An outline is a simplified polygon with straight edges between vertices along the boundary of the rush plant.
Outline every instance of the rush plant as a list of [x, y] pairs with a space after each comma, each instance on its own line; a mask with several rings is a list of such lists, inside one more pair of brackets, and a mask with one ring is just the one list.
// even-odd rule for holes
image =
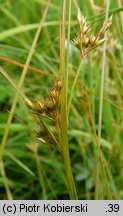
[[[21, 88], [23, 83], [26, 72], [29, 67], [32, 68], [29, 65], [39, 34], [35, 39], [32, 45], [31, 54], [28, 56], [27, 61], [24, 67], [24, 75], [20, 84], [18, 85], [8, 74], [1, 66], [0, 71], [22, 97], [26, 106], [28, 107], [30, 111], [35, 117], [35, 126], [34, 130], [36, 135], [37, 141], [39, 144], [46, 145], [52, 148], [55, 148], [64, 162], [65, 172], [65, 184], [67, 188], [70, 198], [75, 200], [78, 199], [77, 189], [75, 183], [72, 170], [70, 153], [69, 138], [68, 134], [70, 125], [69, 126], [70, 118], [70, 111], [72, 108], [72, 101], [74, 98], [75, 89], [79, 82], [79, 78], [82, 67], [84, 63], [87, 59], [89, 55], [106, 43], [106, 39], [105, 35], [109, 29], [112, 23], [112, 16], [107, 17], [102, 23], [102, 27], [95, 34], [95, 32], [90, 24], [89, 26], [86, 16], [82, 15], [80, 9], [78, 9], [78, 14], [77, 19], [79, 31], [75, 37], [70, 42], [71, 14], [71, 0], [69, 2], [69, 12], [68, 23], [66, 16], [66, 8], [67, 2], [68, 1], [64, 0], [62, 7], [62, 17], [60, 23], [60, 58], [59, 73], [57, 76], [53, 76], [54, 80], [53, 85], [49, 88], [47, 97], [42, 95], [39, 99], [35, 98], [32, 100], [24, 94]], [[103, 176], [103, 180], [106, 186], [107, 192], [107, 197], [112, 199], [111, 193], [106, 170], [105, 170], [103, 153], [100, 147], [100, 141], [101, 137], [98, 135], [94, 120], [92, 109], [92, 102], [89, 93], [90, 93], [89, 88], [85, 84], [80, 85], [81, 92], [76, 96], [76, 100], [80, 102], [79, 103], [82, 110], [89, 126], [92, 130], [92, 136], [95, 161], [96, 161], [96, 166], [94, 171], [95, 175], [95, 199], [99, 199], [99, 195], [100, 175]], [[79, 50], [80, 56], [80, 65], [76, 72], [74, 77], [72, 81], [70, 92], [68, 94], [69, 86], [69, 49], [71, 45], [76, 49]], [[65, 48], [66, 36], [66, 26], [68, 25], [67, 45], [67, 49]], [[0, 154], [2, 162], [2, 159], [3, 152], [5, 145], [2, 145]], [[9, 195], [8, 197], [12, 199], [9, 189], [8, 184], [6, 187]], [[43, 17], [40, 23], [40, 31], [44, 21]], [[18, 95], [15, 100], [15, 103], [12, 114], [13, 115], [17, 100]], [[1, 162], [2, 172], [5, 175], [3, 167]], [[7, 133], [3, 142], [4, 144], [7, 137]], [[43, 16], [45, 17], [47, 12], [47, 8]], [[12, 119], [10, 116], [9, 126]], [[48, 1], [48, 5], [50, 5], [50, 1]], [[49, 77], [52, 75], [50, 73]], [[49, 186], [52, 188], [52, 185]], [[36, 153], [37, 155], [38, 149]], [[45, 188], [44, 193], [45, 195]], [[38, 163], [39, 166], [39, 160]]]

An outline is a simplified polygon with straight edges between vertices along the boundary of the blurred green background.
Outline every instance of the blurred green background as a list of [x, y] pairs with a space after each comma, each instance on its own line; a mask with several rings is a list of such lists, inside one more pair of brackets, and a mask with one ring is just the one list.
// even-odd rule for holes
[[[24, 103], [20, 96], [14, 114], [6, 144], [4, 150], [0, 173], [0, 199], [53, 199], [69, 199], [69, 195], [66, 187], [66, 179], [63, 160], [61, 156], [57, 150], [37, 141], [34, 129], [36, 124], [34, 116]], [[105, 166], [112, 195], [114, 199], [123, 199], [123, 45], [123, 2], [120, 0], [111, 0], [109, 13], [114, 15], [112, 25], [108, 33], [106, 64], [106, 73], [104, 97], [101, 147], [103, 152]], [[86, 86], [89, 90], [89, 97], [91, 102], [92, 112], [96, 129], [98, 128], [98, 119], [100, 82], [102, 67], [102, 55], [103, 45], [96, 50], [91, 52], [84, 62], [76, 88], [70, 112], [70, 122], [68, 131], [71, 162], [79, 199], [94, 199], [94, 194], [95, 184], [94, 180], [95, 158], [93, 133], [87, 117], [86, 110], [84, 110], [84, 102], [80, 101], [78, 95], [82, 95], [82, 85]], [[0, 0], [0, 64], [9, 75], [18, 83], [22, 72], [22, 67], [13, 63], [13, 60], [19, 63], [25, 64], [37, 27], [47, 3], [47, 0], [4, 0]], [[32, 59], [30, 64], [31, 66], [49, 74], [48, 76], [28, 70], [23, 87], [23, 91], [31, 100], [45, 98], [48, 94], [48, 89], [52, 86], [55, 76], [59, 76], [59, 70], [60, 60], [59, 56], [60, 50], [60, 21], [62, 13], [62, 0], [51, 0], [50, 6]], [[106, 1], [95, 0], [73, 0], [71, 11], [71, 25], [70, 40], [79, 34], [77, 18], [78, 5], [83, 14], [87, 16], [87, 21], [93, 27], [93, 31], [97, 32], [101, 27], [105, 18]], [[7, 121], [16, 90], [12, 87], [4, 77], [0, 73], [0, 142], [1, 144], [5, 131]], [[75, 75], [81, 61], [81, 57], [78, 50], [70, 43], [69, 80], [68, 96], [69, 96]], [[106, 190], [103, 180], [100, 183], [100, 199], [106, 199]], [[68, 27], [66, 23], [66, 46], [67, 44], [67, 29]], [[69, 1], [67, 1], [67, 20]], [[34, 150], [38, 146], [38, 153]], [[101, 174], [99, 178], [103, 179]]]

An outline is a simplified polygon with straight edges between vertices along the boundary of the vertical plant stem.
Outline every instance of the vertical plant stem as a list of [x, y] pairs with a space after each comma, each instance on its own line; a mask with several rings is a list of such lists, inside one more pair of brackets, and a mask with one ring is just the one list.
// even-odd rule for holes
[[10, 189], [9, 186], [8, 180], [6, 174], [5, 169], [3, 163], [3, 161], [0, 162], [0, 169], [1, 167], [0, 171], [1, 169], [1, 174], [3, 178], [3, 180], [5, 187], [8, 201], [9, 200], [13, 200], [12, 194]]
[[35, 154], [35, 157], [37, 169], [39, 178], [39, 180], [42, 192], [42, 198], [46, 200], [47, 198], [48, 200], [46, 190], [44, 177], [42, 171], [43, 171], [41, 161], [40, 163], [40, 159], [38, 153], [38, 152], [33, 153]]
[[68, 80], [67, 82], [68, 76], [65, 70], [65, 32], [66, 14], [66, 0], [64, 0], [63, 3], [62, 19], [60, 37], [60, 69], [61, 77], [63, 78], [64, 82], [61, 98], [61, 143], [63, 156], [65, 167], [66, 172], [67, 184], [70, 196], [70, 199], [74, 199], [74, 200], [78, 199], [75, 185], [73, 177], [71, 165], [70, 158], [68, 140], [68, 129], [67, 110], [67, 86]]
[[[96, 169], [96, 174], [98, 173], [98, 169], [97, 169], [98, 167], [99, 169], [98, 164], [100, 164], [103, 176], [104, 181], [106, 186], [108, 197], [110, 199], [112, 199], [112, 197], [110, 189], [108, 182], [107, 176], [104, 164], [103, 155], [101, 151], [101, 150], [102, 149], [98, 149], [99, 142], [98, 141], [98, 137], [97, 135], [95, 126], [93, 117], [91, 109], [91, 105], [89, 102], [88, 106], [89, 104], [89, 111], [90, 119], [94, 135], [96, 144], [97, 150], [99, 150], [99, 151], [99, 155], [98, 156], [98, 152], [94, 152], [96, 153], [98, 157], [97, 158], [97, 162], [98, 162]], [[98, 197], [97, 197], [95, 196], [95, 199], [100, 198]], [[97, 181], [96, 183], [96, 187], [98, 185]], [[98, 194], [98, 190], [97, 193], [97, 194], [95, 192], [95, 195], [97, 195]], [[98, 180], [98, 179], [99, 178], [95, 179]], [[97, 175], [96, 177], [98, 177]]]
[[75, 87], [77, 83], [77, 81], [79, 77], [80, 73], [83, 63], [83, 58], [80, 64], [74, 79], [73, 84], [71, 90], [69, 99], [68, 104], [68, 117], [69, 115], [70, 109], [72, 101], [72, 100], [74, 93]]
[[66, 56], [67, 54], [66, 59], [66, 78], [67, 76], [66, 81], [66, 91], [68, 87], [69, 70], [69, 65], [70, 55], [69, 51], [70, 45], [70, 34], [71, 20], [71, 0], [69, 0], [69, 11], [68, 24], [68, 28], [67, 43], [67, 47]]
[[[123, 30], [123, 14], [121, 10], [120, 15], [122, 27]], [[122, 7], [122, 3], [121, 0], [118, 0], [118, 5], [120, 9]]]
[[[98, 130], [98, 138], [97, 155], [97, 159], [96, 176], [96, 180], [95, 195], [95, 199], [98, 199], [99, 197], [99, 167], [100, 161], [102, 161], [101, 157], [100, 148], [101, 133], [102, 129], [102, 119], [103, 103], [104, 87], [105, 72], [106, 56], [106, 47], [107, 45], [105, 41], [103, 49], [102, 67], [101, 79], [100, 92], [100, 96], [99, 113]], [[110, 2], [110, 0], [107, 0], [106, 16], [106, 20], [108, 18]], [[107, 34], [106, 32], [104, 37], [106, 40]], [[104, 172], [104, 167], [102, 167], [103, 169], [103, 174]], [[109, 192], [109, 188], [107, 188], [108, 190]]]

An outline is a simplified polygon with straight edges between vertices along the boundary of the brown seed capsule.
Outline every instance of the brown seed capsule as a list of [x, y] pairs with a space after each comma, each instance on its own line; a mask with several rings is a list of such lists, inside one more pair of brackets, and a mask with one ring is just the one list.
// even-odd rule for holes
[[45, 108], [43, 100], [41, 101], [35, 100], [34, 103], [34, 111], [39, 111], [37, 112], [43, 113]]
[[91, 36], [90, 38], [90, 42], [91, 46], [95, 45], [96, 41], [96, 36]]
[[73, 42], [73, 44], [76, 48], [80, 49], [80, 38], [76, 38], [78, 37], [74, 38], [72, 42]]
[[83, 35], [86, 35], [88, 32], [89, 34], [89, 32], [91, 29], [90, 25], [88, 26], [85, 25], [83, 29]]
[[83, 46], [87, 47], [89, 43], [89, 39], [90, 38], [86, 37], [83, 43]]
[[44, 102], [43, 100], [39, 101], [38, 102], [40, 107], [40, 111], [43, 112], [44, 112], [45, 107]]
[[58, 91], [56, 89], [52, 89], [50, 92], [50, 96], [54, 98], [55, 99], [57, 99], [59, 94], [58, 95]]
[[63, 86], [63, 81], [60, 79], [58, 79], [55, 84], [54, 87], [55, 85], [56, 89], [58, 89], [60, 92]]
[[45, 106], [49, 109], [53, 109], [56, 103], [54, 99], [50, 97], [48, 97], [45, 102]]
[[96, 44], [96, 46], [100, 46], [103, 42], [104, 44], [105, 39], [103, 39], [99, 40]]

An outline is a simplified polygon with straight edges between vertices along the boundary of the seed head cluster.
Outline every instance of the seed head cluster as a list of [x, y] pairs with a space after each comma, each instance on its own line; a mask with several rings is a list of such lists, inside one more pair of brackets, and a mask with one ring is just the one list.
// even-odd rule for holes
[[100, 30], [96, 35], [89, 35], [89, 34], [91, 30], [91, 26], [89, 25], [87, 25], [86, 18], [85, 16], [81, 15], [80, 8], [78, 11], [78, 19], [80, 32], [79, 36], [78, 36], [73, 39], [73, 43], [75, 47], [79, 49], [82, 57], [84, 57], [93, 49], [94, 49], [104, 43], [105, 40], [104, 35], [107, 30], [108, 30], [112, 23], [112, 16], [111, 16], [107, 19], [104, 22], [101, 29]]
[[[45, 99], [37, 100], [37, 99], [32, 102], [28, 99], [26, 97], [25, 102], [26, 104], [33, 112], [38, 118], [38, 124], [35, 130], [39, 140], [44, 143], [45, 143], [56, 146], [56, 147], [60, 152], [61, 150], [58, 143], [58, 136], [56, 128], [57, 123], [58, 124], [60, 113], [60, 98], [61, 92], [63, 85], [63, 80], [59, 78], [59, 79], [56, 80], [53, 87], [49, 90], [49, 94], [47, 98], [44, 100]], [[50, 122], [46, 122], [47, 119]]]

